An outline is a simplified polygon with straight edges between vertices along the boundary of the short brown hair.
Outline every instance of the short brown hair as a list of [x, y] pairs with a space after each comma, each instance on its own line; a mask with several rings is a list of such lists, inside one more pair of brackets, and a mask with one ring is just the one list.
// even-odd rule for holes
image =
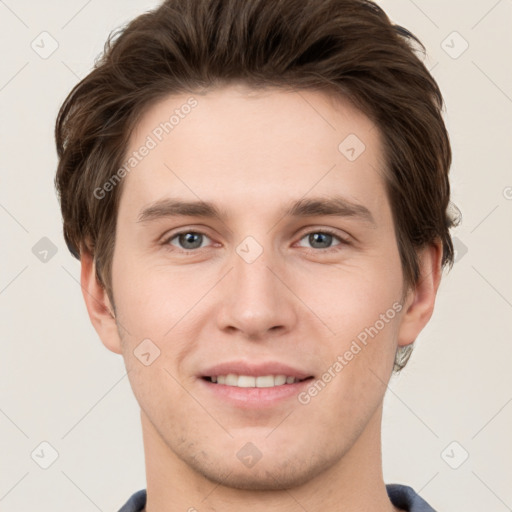
[[[198, 91], [233, 82], [242, 82], [256, 89], [270, 86], [296, 90], [322, 90], [349, 100], [379, 127], [384, 143], [386, 187], [393, 214], [405, 285], [415, 284], [420, 277], [417, 250], [438, 239], [443, 243], [443, 265], [453, 264], [454, 252], [449, 230], [453, 223], [448, 211], [450, 188], [448, 173], [451, 163], [451, 148], [442, 115], [443, 99], [437, 84], [415, 52], [426, 50], [421, 42], [407, 30], [392, 23], [380, 7], [368, 0], [166, 0], [161, 6], [136, 18], [124, 28], [110, 35], [103, 54], [91, 73], [76, 85], [63, 103], [56, 121], [55, 134], [59, 161], [55, 182], [61, 204], [64, 238], [72, 254], [79, 259], [82, 249], [94, 255], [99, 282], [104, 286], [113, 305], [111, 271], [118, 206], [122, 183], [99, 201], [93, 192], [115, 174], [123, 161], [131, 133], [141, 115], [153, 104], [169, 95]], [[401, 350], [394, 369], [405, 366], [410, 350]]]

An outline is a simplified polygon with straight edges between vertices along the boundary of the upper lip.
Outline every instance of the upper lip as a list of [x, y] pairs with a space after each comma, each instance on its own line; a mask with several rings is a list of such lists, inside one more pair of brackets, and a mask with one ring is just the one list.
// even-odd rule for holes
[[233, 361], [220, 363], [208, 368], [201, 372], [201, 377], [208, 377], [231, 374], [252, 376], [283, 375], [300, 379], [304, 379], [312, 376], [311, 374], [299, 369], [286, 364], [272, 361], [256, 363], [251, 363], [244, 361]]

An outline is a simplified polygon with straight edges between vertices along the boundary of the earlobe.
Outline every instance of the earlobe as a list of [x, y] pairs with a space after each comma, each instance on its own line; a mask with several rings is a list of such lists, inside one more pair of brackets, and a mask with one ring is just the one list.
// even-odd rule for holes
[[121, 354], [121, 343], [113, 309], [105, 289], [96, 277], [96, 270], [92, 254], [86, 250], [81, 250], [81, 286], [84, 299], [90, 319], [103, 344], [114, 353]]
[[438, 288], [440, 283], [442, 271], [442, 245], [440, 241], [436, 242], [423, 249], [419, 254], [420, 270], [420, 277], [417, 283], [410, 290], [404, 302], [404, 313], [401, 322], [398, 337], [398, 346], [406, 346], [412, 344], [431, 318], [434, 308], [435, 300]]

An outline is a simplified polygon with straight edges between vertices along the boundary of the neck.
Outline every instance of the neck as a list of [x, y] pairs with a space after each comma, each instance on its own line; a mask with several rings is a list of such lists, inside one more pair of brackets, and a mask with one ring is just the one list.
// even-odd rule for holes
[[364, 510], [370, 512], [396, 512], [388, 497], [383, 479], [382, 468], [380, 431], [382, 411], [380, 407], [350, 450], [341, 456], [336, 463], [305, 483], [292, 488], [265, 490], [248, 490], [229, 487], [229, 476], [222, 482], [214, 482], [195, 471], [175, 454], [165, 443], [145, 414], [141, 410], [141, 416], [146, 464], [147, 496], [146, 512], [202, 511], [207, 512], [219, 511], [232, 512], [249, 509], [253, 512], [302, 512], [306, 510], [315, 510], [353, 512]]

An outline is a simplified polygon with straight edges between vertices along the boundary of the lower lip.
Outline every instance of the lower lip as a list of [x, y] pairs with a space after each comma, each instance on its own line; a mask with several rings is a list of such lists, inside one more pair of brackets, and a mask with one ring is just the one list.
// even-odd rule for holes
[[314, 379], [310, 378], [296, 383], [264, 388], [251, 387], [245, 388], [214, 383], [200, 377], [200, 380], [207, 390], [220, 399], [231, 403], [235, 406], [243, 408], [247, 408], [270, 407], [278, 404], [287, 399], [293, 398], [297, 398], [298, 394], [311, 384]]

